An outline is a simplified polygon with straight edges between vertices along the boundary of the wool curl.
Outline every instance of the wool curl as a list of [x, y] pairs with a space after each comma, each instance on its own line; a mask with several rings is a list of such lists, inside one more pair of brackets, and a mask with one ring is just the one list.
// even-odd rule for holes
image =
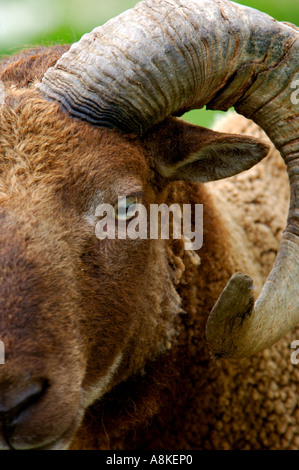
[[[270, 154], [265, 160], [247, 172], [222, 181], [205, 184], [175, 182], [170, 185], [168, 197], [171, 202], [201, 203], [204, 207], [204, 243], [198, 254], [185, 249], [185, 240], [173, 240], [165, 248], [173, 289], [180, 301], [180, 306], [173, 300], [174, 307], [181, 310], [175, 316], [179, 333], [173, 342], [166, 343], [163, 354], [148, 362], [140, 374], [136, 374], [114, 388], [99, 402], [90, 407], [70, 447], [74, 449], [237, 449], [299, 449], [298, 423], [299, 415], [298, 401], [299, 367], [291, 361], [291, 342], [298, 338], [299, 330], [294, 330], [270, 348], [250, 358], [239, 361], [213, 360], [205, 339], [205, 327], [208, 316], [220, 293], [231, 275], [238, 270], [247, 273], [255, 280], [257, 296], [273, 264], [287, 215], [288, 199], [288, 183], [284, 165], [278, 153], [272, 146]], [[26, 87], [40, 78], [49, 65], [55, 62], [63, 50], [57, 50], [44, 56], [43, 50], [34, 50], [16, 59], [8, 59], [1, 64], [1, 78], [9, 86]], [[263, 132], [254, 123], [234, 114], [216, 124], [218, 131], [249, 134], [268, 140]]]

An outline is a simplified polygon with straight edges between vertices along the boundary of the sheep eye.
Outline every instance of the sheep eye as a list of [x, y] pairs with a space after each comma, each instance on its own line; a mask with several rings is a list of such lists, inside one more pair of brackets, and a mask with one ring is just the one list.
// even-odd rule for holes
[[137, 197], [133, 196], [129, 197], [125, 197], [121, 199], [120, 198], [118, 202], [114, 207], [114, 215], [117, 220], [120, 220], [127, 221], [135, 217], [135, 206], [137, 202]]

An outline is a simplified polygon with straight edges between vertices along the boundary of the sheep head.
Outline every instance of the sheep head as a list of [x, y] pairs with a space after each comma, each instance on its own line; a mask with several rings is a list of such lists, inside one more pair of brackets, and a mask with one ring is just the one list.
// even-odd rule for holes
[[[223, 134], [189, 125], [169, 116], [209, 102], [210, 106], [223, 108], [238, 102], [237, 106], [260, 116], [256, 121], [264, 121], [262, 100], [270, 101], [274, 125], [264, 124], [283, 153], [287, 154], [289, 133], [296, 133], [291, 104], [281, 108], [282, 120], [289, 118], [290, 126], [284, 133], [277, 134], [275, 104], [265, 92], [256, 93], [247, 64], [253, 65], [246, 56], [243, 63], [237, 62], [244, 53], [235, 54], [235, 68], [227, 70], [227, 57], [220, 52], [221, 67], [202, 74], [201, 84], [199, 69], [193, 70], [183, 59], [192, 34], [186, 34], [187, 43], [179, 45], [182, 76], [178, 82], [170, 80], [177, 72], [177, 62], [172, 63], [174, 51], [170, 43], [163, 41], [166, 50], [161, 52], [159, 39], [170, 32], [163, 30], [166, 17], [173, 31], [182, 28], [176, 22], [180, 17], [186, 27], [194, 24], [194, 18], [186, 19], [184, 2], [146, 1], [120, 18], [84, 37], [47, 72], [36, 90], [8, 90], [0, 110], [0, 249], [3, 274], [0, 279], [1, 313], [0, 322], [7, 362], [0, 369], [1, 395], [0, 406], [3, 448], [64, 448], [68, 446], [87, 408], [118, 383], [142, 369], [147, 361], [155, 358], [169, 347], [179, 330], [180, 300], [176, 291], [168, 262], [165, 240], [137, 239], [100, 240], [95, 236], [96, 208], [101, 203], [116, 205], [119, 196], [135, 197], [146, 207], [166, 200], [169, 186], [176, 179], [203, 182], [230, 176], [251, 167], [267, 154], [267, 146], [253, 138]], [[131, 77], [132, 67], [119, 66], [124, 54], [116, 57], [113, 43], [104, 53], [101, 49], [103, 35], [114, 40], [121, 34], [123, 44], [124, 32], [135, 31], [125, 47], [134, 54], [143, 49], [136, 39], [149, 43], [141, 16], [147, 21], [156, 21], [154, 43], [158, 44], [159, 54], [155, 51], [133, 61], [144, 75]], [[223, 23], [234, 18], [241, 7], [224, 2], [205, 2], [186, 1], [187, 9], [200, 17], [212, 6], [220, 32], [225, 35]], [[271, 21], [279, 37], [273, 48], [275, 53], [289, 54], [297, 38], [295, 30]], [[267, 74], [279, 60], [269, 53], [267, 65], [260, 56], [256, 61], [256, 78]], [[296, 226], [296, 194], [293, 189], [290, 227]], [[291, 300], [286, 306], [289, 311], [296, 310], [297, 300]], [[291, 61], [285, 65], [289, 76], [293, 73]], [[152, 83], [157, 85], [159, 93], [152, 93]], [[156, 15], [165, 15], [163, 22], [157, 21]], [[234, 52], [235, 43], [230, 36], [230, 47]], [[256, 49], [246, 43], [250, 55]], [[262, 15], [260, 21], [268, 23], [268, 17]], [[254, 15], [250, 10], [244, 9], [244, 15]], [[159, 76], [152, 75], [152, 63]], [[160, 81], [160, 74], [164, 70], [165, 81]], [[141, 29], [134, 30], [137, 18]], [[116, 77], [110, 74], [111, 70], [117, 71]], [[116, 58], [117, 67], [110, 62]], [[230, 351], [239, 351], [235, 345]]]
[[[72, 114], [97, 125], [115, 126], [126, 131], [133, 131], [142, 135], [155, 124], [172, 114], [178, 115], [187, 110], [204, 107], [226, 110], [233, 106], [236, 110], [262, 127], [284, 158], [290, 179], [291, 200], [288, 221], [275, 264], [260, 296], [254, 304], [251, 288], [252, 282], [246, 275], [234, 275], [212, 313], [207, 326], [207, 336], [212, 353], [217, 357], [243, 357], [262, 350], [277, 341], [298, 322], [299, 308], [299, 262], [298, 228], [299, 224], [298, 175], [298, 102], [292, 99], [294, 81], [298, 72], [299, 54], [299, 32], [295, 26], [277, 22], [268, 16], [253, 9], [224, 0], [173, 0], [167, 1], [149, 0], [140, 3], [133, 9], [86, 35], [47, 72], [39, 88], [46, 97], [59, 101], [62, 107]], [[122, 38], [119, 45], [118, 36]]]
[[[119, 196], [134, 197], [146, 207], [163, 202], [167, 196], [167, 188], [175, 178], [204, 181], [230, 175], [254, 164], [266, 155], [268, 147], [254, 138], [217, 133], [170, 117], [142, 138], [77, 121], [62, 112], [58, 104], [46, 102], [35, 90], [13, 90], [6, 93], [6, 101], [0, 111], [0, 218], [1, 222], [0, 243], [1, 269], [0, 285], [1, 307], [0, 323], [1, 339], [5, 345], [6, 362], [0, 369], [0, 401], [2, 420], [2, 446], [15, 448], [48, 447], [65, 447], [79, 425], [87, 407], [118, 383], [142, 369], [147, 361], [155, 358], [169, 347], [179, 330], [180, 299], [175, 289], [172, 271], [168, 263], [166, 241], [146, 239], [98, 239], [96, 235], [96, 209], [102, 202], [116, 207]], [[206, 163], [214, 160], [214, 170]], [[222, 155], [217, 162], [215, 151]]]

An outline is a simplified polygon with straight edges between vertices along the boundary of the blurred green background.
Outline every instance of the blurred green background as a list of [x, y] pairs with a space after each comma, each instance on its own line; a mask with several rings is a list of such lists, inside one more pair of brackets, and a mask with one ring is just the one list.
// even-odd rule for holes
[[[49, 45], [55, 43], [71, 43], [77, 41], [84, 33], [105, 22], [110, 18], [135, 5], [138, 0], [0, 0], [0, 55], [12, 54], [20, 49], [37, 44]], [[260, 10], [267, 13], [280, 21], [287, 21], [299, 25], [299, 0], [245, 0], [237, 2]], [[209, 128], [217, 112], [203, 110], [190, 111], [183, 117], [192, 122]]]

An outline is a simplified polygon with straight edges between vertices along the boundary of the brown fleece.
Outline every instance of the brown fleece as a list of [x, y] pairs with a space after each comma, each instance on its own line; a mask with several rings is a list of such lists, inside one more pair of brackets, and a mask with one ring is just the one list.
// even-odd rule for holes
[[[254, 277], [257, 295], [272, 266], [286, 219], [288, 203], [288, 183], [283, 161], [273, 147], [268, 157], [249, 171], [225, 180], [203, 184], [179, 181], [171, 182], [164, 190], [145, 164], [146, 149], [133, 137], [75, 122], [61, 113], [56, 105], [47, 103], [30, 90], [10, 92], [2, 114], [0, 139], [1, 157], [0, 203], [22, 222], [19, 230], [12, 230], [11, 239], [19, 240], [24, 232], [30, 238], [29, 210], [34, 200], [34, 216], [39, 226], [34, 243], [25, 245], [26, 257], [37, 264], [36, 273], [42, 276], [34, 283], [59, 301], [42, 308], [50, 325], [52, 314], [57, 326], [50, 329], [55, 349], [58, 337], [66, 340], [66, 367], [60, 371], [60, 393], [67, 397], [70, 382], [83, 379], [92, 386], [99, 374], [99, 363], [103, 361], [102, 371], [108, 368], [111, 355], [121, 347], [125, 357], [105, 396], [88, 407], [69, 449], [299, 449], [298, 416], [299, 365], [292, 364], [290, 344], [299, 334], [294, 331], [267, 350], [248, 359], [231, 361], [212, 359], [205, 340], [206, 320], [221, 291], [232, 274], [239, 270]], [[92, 201], [96, 189], [100, 187], [107, 196], [119, 173], [148, 182], [147, 202], [202, 203], [204, 208], [204, 244], [197, 254], [185, 250], [180, 240], [153, 244], [149, 252], [143, 243], [131, 249], [130, 256], [125, 256], [115, 244], [107, 257], [97, 241], [91, 242], [91, 229], [81, 222], [87, 200]], [[23, 86], [40, 77], [45, 70], [32, 70], [32, 56], [24, 54], [2, 68], [1, 79], [9, 85]], [[218, 129], [267, 139], [255, 124], [235, 114], [219, 124]], [[67, 324], [68, 317], [74, 330], [79, 322], [82, 329], [78, 333], [84, 353], [70, 354], [75, 345]], [[107, 317], [98, 332], [98, 309], [109, 306], [111, 301], [115, 316], [110, 324]], [[37, 330], [35, 339], [47, 342], [47, 331]], [[47, 361], [47, 371], [54, 372], [58, 358]], [[62, 320], [53, 310], [62, 302], [61, 316], [66, 312], [66, 319]], [[47, 64], [52, 63], [52, 53], [45, 52]], [[34, 60], [37, 68], [42, 62], [41, 57]], [[43, 263], [47, 264], [49, 272], [43, 271]], [[116, 290], [122, 296], [115, 300]], [[59, 289], [64, 281], [65, 289]]]

